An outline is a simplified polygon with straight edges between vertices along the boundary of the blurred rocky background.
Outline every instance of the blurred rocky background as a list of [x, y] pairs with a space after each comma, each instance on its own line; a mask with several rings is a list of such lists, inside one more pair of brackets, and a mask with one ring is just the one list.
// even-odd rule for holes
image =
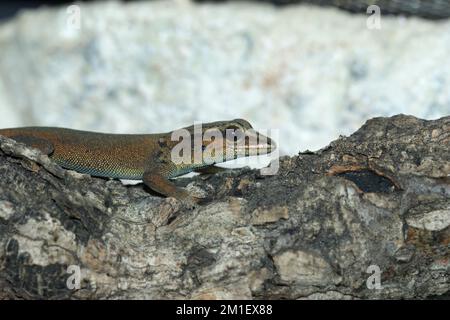
[[[3, 2], [0, 7], [3, 19], [0, 26], [0, 127], [31, 125], [62, 126], [89, 130], [132, 133], [166, 131], [198, 121], [208, 121], [241, 117], [246, 118], [258, 128], [279, 129], [278, 145], [282, 154], [295, 154], [300, 150], [321, 148], [340, 135], [348, 135], [362, 125], [367, 118], [404, 113], [427, 119], [433, 119], [450, 114], [450, 40], [449, 1], [354, 1], [337, 1], [346, 11], [330, 6], [333, 1], [275, 1], [270, 2], [212, 1], [108, 1], [78, 2], [75, 7], [59, 1], [47, 1], [48, 7], [42, 7], [40, 2]], [[374, 28], [374, 14], [366, 12], [367, 6], [376, 2], [381, 10], [379, 28]]]

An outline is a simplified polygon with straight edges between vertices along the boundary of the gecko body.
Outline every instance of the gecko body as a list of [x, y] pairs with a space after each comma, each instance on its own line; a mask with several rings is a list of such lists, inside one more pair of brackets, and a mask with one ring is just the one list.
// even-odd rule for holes
[[[153, 190], [163, 195], [176, 198], [184, 202], [192, 204], [199, 201], [185, 190], [174, 185], [169, 179], [194, 171], [200, 171], [210, 168], [215, 164], [243, 157], [266, 154], [272, 152], [276, 147], [275, 143], [269, 138], [255, 131], [247, 121], [242, 119], [236, 119], [229, 121], [220, 121], [203, 124], [200, 130], [193, 126], [182, 128], [175, 132], [148, 134], [115, 134], [84, 131], [54, 127], [27, 127], [4, 129], [0, 129], [0, 134], [37, 149], [46, 154], [62, 167], [95, 176], [123, 179], [138, 180], [143, 180], [145, 184]], [[173, 149], [180, 148], [180, 136], [191, 141], [186, 142], [189, 150], [183, 149], [175, 155], [180, 154], [185, 161], [174, 161]]]

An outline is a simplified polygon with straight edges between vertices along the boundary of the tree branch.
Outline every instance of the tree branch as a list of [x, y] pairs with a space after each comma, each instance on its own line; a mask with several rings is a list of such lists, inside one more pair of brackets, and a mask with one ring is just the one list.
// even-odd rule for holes
[[[91, 177], [62, 169], [43, 154], [0, 136], [0, 298], [149, 298], [153, 299], [280, 298], [402, 298], [449, 297], [450, 189], [450, 117], [429, 121], [401, 115], [390, 118], [374, 118], [349, 137], [341, 137], [322, 150], [281, 158], [279, 173], [273, 176], [260, 175], [258, 170], [242, 169], [188, 179], [178, 179], [177, 184], [203, 190], [213, 200], [192, 211], [183, 211], [176, 200], [157, 197], [140, 185], [124, 186], [118, 181]], [[71, 289], [76, 283], [77, 267], [80, 271], [80, 289]]]

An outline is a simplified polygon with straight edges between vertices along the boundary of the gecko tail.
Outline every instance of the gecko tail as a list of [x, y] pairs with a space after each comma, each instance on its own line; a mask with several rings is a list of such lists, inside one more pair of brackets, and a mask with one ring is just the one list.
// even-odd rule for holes
[[39, 150], [44, 154], [49, 155], [53, 153], [54, 147], [52, 143], [47, 139], [30, 135], [18, 134], [12, 130], [5, 129], [0, 131], [0, 135], [7, 137], [16, 141], [24, 144], [30, 147], [35, 148]]

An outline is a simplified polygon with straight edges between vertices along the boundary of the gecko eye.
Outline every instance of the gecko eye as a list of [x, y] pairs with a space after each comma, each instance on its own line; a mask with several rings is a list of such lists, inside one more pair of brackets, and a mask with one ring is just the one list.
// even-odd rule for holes
[[202, 151], [205, 151], [206, 147], [205, 145], [202, 145]]

